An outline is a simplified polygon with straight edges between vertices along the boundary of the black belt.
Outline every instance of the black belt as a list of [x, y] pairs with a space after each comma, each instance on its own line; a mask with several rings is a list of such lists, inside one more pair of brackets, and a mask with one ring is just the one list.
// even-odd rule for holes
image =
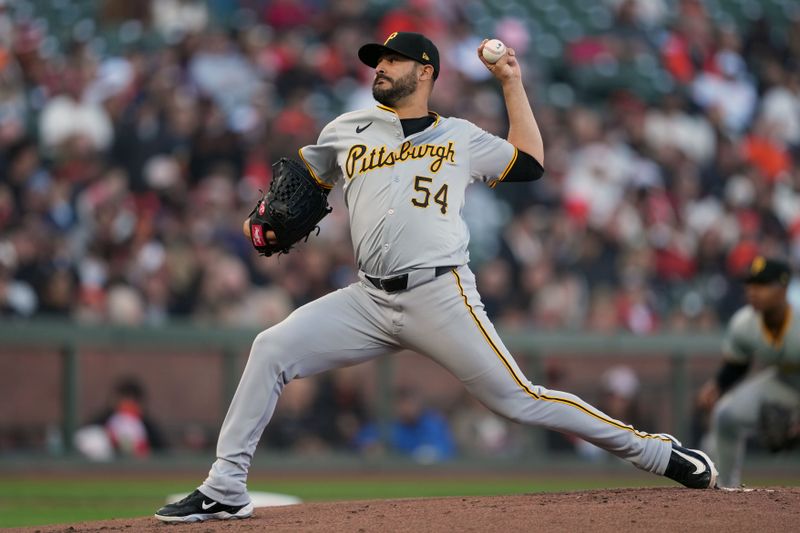
[[[377, 278], [369, 276], [365, 274], [366, 279], [372, 283], [375, 287], [383, 290], [388, 293], [392, 293], [404, 290], [408, 287], [408, 273], [397, 276], [388, 278]], [[435, 268], [435, 277], [438, 277], [452, 270], [456, 266], [442, 266]]]

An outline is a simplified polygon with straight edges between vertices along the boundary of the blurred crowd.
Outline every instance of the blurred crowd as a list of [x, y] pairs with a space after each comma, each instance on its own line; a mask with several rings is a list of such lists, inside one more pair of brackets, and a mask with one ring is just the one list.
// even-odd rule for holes
[[[400, 29], [425, 32], [440, 48], [443, 65], [431, 105], [440, 115], [465, 117], [491, 132], [505, 136], [507, 123], [499, 89], [474, 55], [481, 38], [496, 36], [518, 50], [529, 94], [546, 142], [546, 176], [536, 183], [470, 188], [464, 213], [472, 235], [470, 253], [488, 313], [501, 327], [647, 332], [719, 328], [743, 300], [734, 278], [757, 252], [786, 257], [800, 265], [800, 9], [780, 0], [757, 3], [785, 9], [779, 23], [762, 7], [737, 20], [720, 18], [720, 3], [697, 0], [606, 0], [595, 5], [579, 2], [488, 2], [445, 0], [163, 0], [144, 2], [69, 0], [0, 2], [0, 313], [5, 317], [61, 317], [88, 323], [158, 324], [178, 318], [234, 326], [269, 326], [297, 307], [357, 278], [340, 188], [333, 192], [334, 212], [323, 221], [321, 232], [289, 255], [267, 259], [257, 256], [240, 233], [241, 222], [271, 178], [271, 162], [315, 141], [321, 126], [343, 111], [371, 105], [371, 71], [357, 60], [357, 47]], [[588, 13], [592, 23], [580, 30], [561, 11]], [[567, 20], [562, 33], [544, 32], [544, 21]]]
[[[274, 415], [264, 434], [260, 448], [275, 453], [309, 457], [323, 457], [332, 454], [356, 454], [369, 459], [388, 455], [405, 457], [422, 464], [438, 463], [460, 458], [500, 457], [509, 459], [528, 457], [536, 436], [530, 429], [494, 414], [464, 390], [449, 395], [407, 380], [396, 383], [391, 392], [391, 402], [378, 409], [365, 392], [363, 367], [351, 366], [308, 378], [293, 381], [286, 386]], [[143, 380], [133, 375], [120, 375], [115, 380], [102, 409], [88, 417], [74, 435], [73, 447], [89, 460], [102, 461], [124, 458], [144, 459], [156, 454], [192, 451], [205, 452], [214, 448], [216, 431], [191, 422], [165, 420], [150, 404]], [[653, 427], [654, 413], [646, 409], [639, 375], [631, 366], [617, 364], [599, 374], [596, 390], [590, 392], [591, 401], [611, 417], [645, 428]], [[605, 461], [614, 459], [601, 449], [577, 438], [547, 431], [539, 445], [550, 454], [576, 455], [590, 461]], [[30, 434], [5, 435], [0, 429], [0, 453], [12, 449], [35, 449], [44, 446], [51, 455], [64, 453], [63, 436], [56, 427], [50, 427], [44, 439]], [[556, 385], [563, 377], [563, 370], [554, 364], [547, 372], [547, 380]]]
[[[130, 3], [122, 0], [0, 0], [0, 314], [4, 319], [63, 318], [86, 323], [157, 324], [183, 319], [220, 325], [265, 327], [284, 319], [294, 308], [357, 279], [341, 188], [332, 191], [333, 213], [323, 221], [321, 232], [291, 254], [267, 259], [257, 256], [240, 233], [241, 223], [271, 179], [271, 163], [315, 141], [320, 128], [340, 112], [372, 105], [371, 72], [355, 56], [360, 45], [400, 30], [425, 32], [438, 46], [443, 60], [431, 107], [444, 116], [461, 116], [500, 136], [508, 126], [499, 88], [474, 55], [482, 38], [496, 36], [516, 49], [546, 145], [546, 177], [535, 183], [470, 188], [464, 213], [471, 232], [470, 254], [487, 312], [500, 327], [638, 333], [718, 329], [743, 301], [735, 277], [756, 253], [783, 256], [800, 267], [800, 8], [793, 1], [609, 0], [495, 0], [156, 0]], [[265, 438], [265, 447], [304, 453], [353, 449], [369, 455], [395, 451], [430, 463], [460, 455], [513, 455], [527, 447], [530, 434], [464, 397], [442, 404], [407, 386], [395, 391], [394, 420], [377, 423], [354, 374], [347, 369], [312, 379], [295, 381], [287, 388]], [[107, 410], [91, 421], [79, 444], [104, 459], [120, 453], [143, 455], [167, 445], [143, 407], [140, 384], [120, 383]], [[628, 368], [613, 368], [603, 375], [592, 401], [616, 418], [649, 428], [648, 413], [638, 410], [639, 379]], [[551, 434], [546, 446], [595, 458], [597, 449]], [[204, 448], [214, 443], [208, 436], [168, 437], [172, 445]], [[800, 286], [792, 283], [789, 299], [800, 304]]]

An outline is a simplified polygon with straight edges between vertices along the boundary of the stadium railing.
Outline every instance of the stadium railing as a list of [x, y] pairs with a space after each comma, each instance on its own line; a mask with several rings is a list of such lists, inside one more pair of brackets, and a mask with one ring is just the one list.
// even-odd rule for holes
[[[113, 348], [113, 354], [130, 350], [193, 350], [214, 351], [220, 353], [223, 359], [220, 397], [224, 414], [242, 371], [237, 358], [246, 352], [258, 331], [254, 329], [238, 329], [186, 323], [174, 323], [163, 326], [143, 326], [83, 325], [65, 321], [34, 320], [30, 321], [5, 321], [0, 324], [0, 357], [27, 349], [57, 349], [62, 360], [60, 370], [61, 392], [61, 425], [65, 447], [69, 450], [79, 422], [80, 398], [81, 352], [88, 349]], [[683, 436], [689, 434], [691, 412], [689, 359], [719, 357], [720, 333], [662, 334], [639, 336], [628, 333], [598, 334], [575, 332], [527, 332], [499, 331], [506, 345], [532, 376], [544, 376], [544, 359], [559, 354], [584, 358], [603, 357], [670, 358], [669, 395], [671, 399], [672, 431]], [[392, 358], [381, 358], [377, 364], [378, 391], [390, 391], [393, 377]], [[391, 391], [377, 397], [379, 418], [384, 422], [390, 419], [392, 406]], [[543, 432], [534, 432], [532, 448], [537, 451], [544, 451]]]

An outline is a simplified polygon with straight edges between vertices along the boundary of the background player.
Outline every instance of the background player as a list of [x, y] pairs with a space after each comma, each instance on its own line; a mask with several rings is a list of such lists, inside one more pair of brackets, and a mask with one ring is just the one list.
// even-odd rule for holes
[[[741, 482], [741, 474], [747, 437], [757, 434], [760, 430], [781, 433], [787, 446], [798, 437], [798, 430], [793, 413], [800, 413], [800, 314], [794, 311], [787, 300], [787, 288], [791, 275], [788, 263], [759, 256], [753, 260], [745, 280], [748, 305], [739, 310], [731, 319], [723, 344], [724, 361], [716, 377], [705, 384], [699, 393], [699, 406], [706, 409], [713, 408], [711, 430], [711, 446], [719, 467], [721, 487], [738, 487]], [[743, 379], [755, 360], [765, 364], [766, 368], [747, 379]], [[784, 420], [765, 420], [775, 408], [787, 414]], [[782, 448], [781, 443], [777, 442], [776, 448]]]
[[522, 83], [519, 64], [512, 48], [494, 64], [483, 63], [501, 84], [510, 125], [507, 141], [487, 133], [468, 121], [440, 116], [428, 110], [428, 101], [440, 69], [438, 51], [429, 39], [417, 33], [392, 33], [383, 44], [367, 44], [359, 49], [359, 59], [376, 70], [373, 91], [379, 106], [341, 115], [322, 129], [317, 145], [302, 147], [300, 155], [321, 187], [329, 188], [342, 179], [360, 281], [303, 306], [286, 319], [256, 337], [243, 375], [220, 432], [216, 459], [205, 482], [184, 500], [161, 508], [155, 517], [167, 521], [243, 518], [253, 513], [245, 484], [252, 456], [285, 384], [294, 379], [406, 349], [427, 355], [458, 377], [469, 391], [492, 410], [512, 420], [576, 435], [650, 472], [667, 476], [693, 488], [715, 487], [716, 470], [704, 453], [687, 449], [666, 435], [648, 434], [610, 417], [573, 395], [533, 385], [520, 370], [486, 316], [467, 259], [468, 232], [461, 215], [467, 185], [478, 180], [492, 187], [502, 181], [531, 180], [542, 176], [544, 155], [542, 138]]

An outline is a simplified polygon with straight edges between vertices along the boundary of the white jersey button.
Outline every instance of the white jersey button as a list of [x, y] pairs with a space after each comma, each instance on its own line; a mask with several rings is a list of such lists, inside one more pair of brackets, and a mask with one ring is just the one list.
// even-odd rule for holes
[[390, 208], [388, 211], [387, 211], [389, 215], [393, 215], [395, 211], [393, 211], [395, 210]]
[[384, 249], [388, 249], [387, 250], [389, 249], [389, 244], [387, 243], [385, 244], [384, 245]]

